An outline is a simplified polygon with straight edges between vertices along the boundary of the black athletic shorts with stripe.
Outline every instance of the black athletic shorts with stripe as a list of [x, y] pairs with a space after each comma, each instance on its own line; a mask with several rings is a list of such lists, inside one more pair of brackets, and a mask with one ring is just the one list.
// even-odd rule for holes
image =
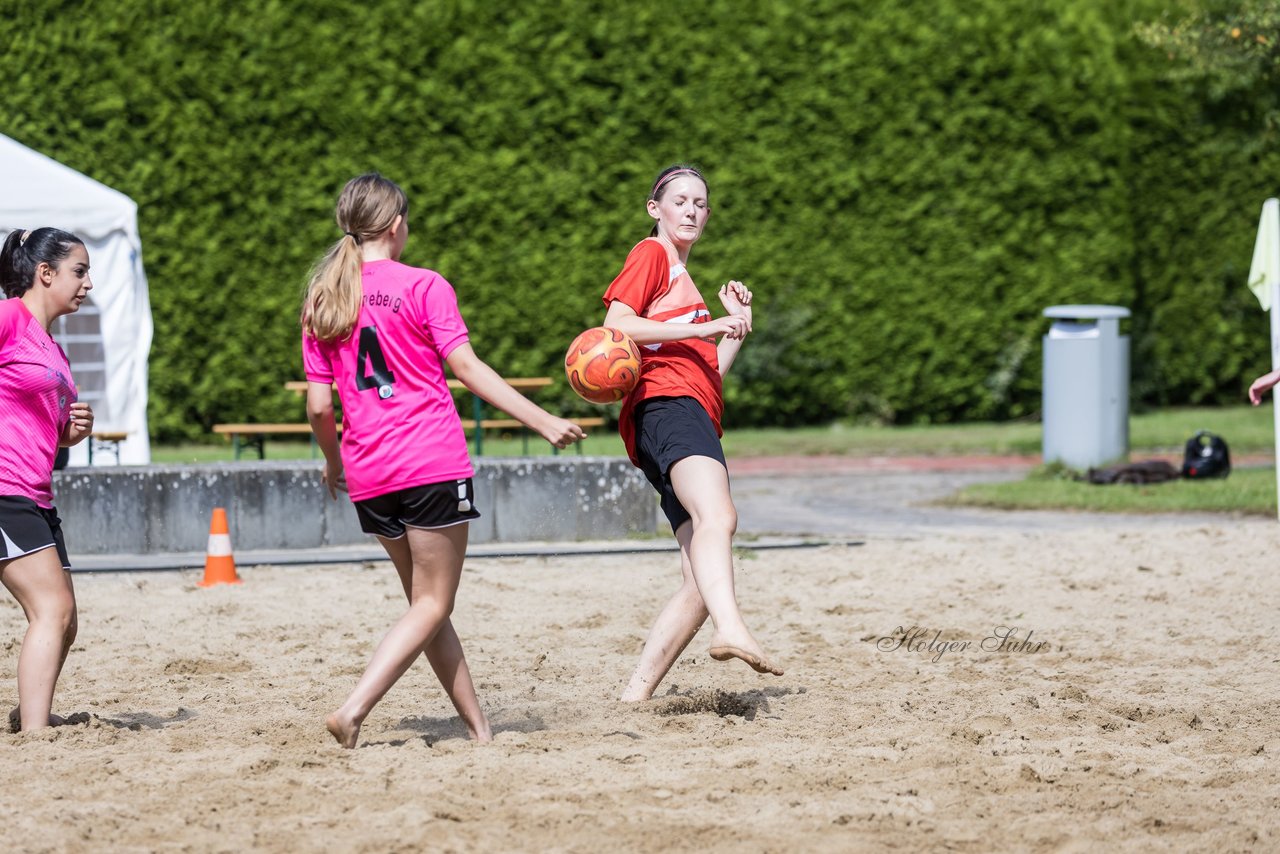
[[354, 502], [362, 531], [391, 539], [397, 539], [405, 535], [407, 527], [426, 529], [444, 528], [478, 519], [482, 515], [475, 509], [473, 479], [467, 478], [423, 485], [404, 489]]
[[62, 568], [71, 570], [60, 520], [55, 509], [43, 509], [32, 499], [19, 496], [0, 496], [0, 563], [51, 547], [55, 548]]

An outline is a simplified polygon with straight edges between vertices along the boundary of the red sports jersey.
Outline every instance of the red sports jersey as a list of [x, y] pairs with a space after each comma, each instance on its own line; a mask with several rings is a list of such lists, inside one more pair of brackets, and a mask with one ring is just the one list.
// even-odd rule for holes
[[43, 508], [52, 508], [52, 471], [62, 432], [69, 420], [70, 404], [78, 398], [65, 353], [33, 316], [20, 298], [0, 300], [0, 494], [30, 498]]
[[[722, 384], [715, 341], [708, 337], [641, 346], [641, 369], [639, 382], [623, 404], [619, 428], [630, 459], [639, 466], [635, 446], [635, 429], [632, 415], [636, 403], [647, 398], [689, 396], [698, 401], [710, 415], [718, 435], [722, 434], [721, 419], [723, 408]], [[639, 317], [667, 323], [705, 323], [712, 320], [706, 304], [674, 249], [656, 238], [647, 238], [635, 246], [629, 254], [622, 270], [606, 291], [603, 300], [606, 306], [617, 300], [632, 308]]]

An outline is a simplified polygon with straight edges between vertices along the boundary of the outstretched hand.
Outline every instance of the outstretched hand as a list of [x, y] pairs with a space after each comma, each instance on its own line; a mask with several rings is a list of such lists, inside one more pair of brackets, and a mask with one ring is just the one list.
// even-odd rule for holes
[[586, 438], [587, 434], [580, 426], [566, 419], [555, 416], [550, 416], [546, 424], [538, 429], [541, 436], [557, 448], [563, 450], [573, 443]]

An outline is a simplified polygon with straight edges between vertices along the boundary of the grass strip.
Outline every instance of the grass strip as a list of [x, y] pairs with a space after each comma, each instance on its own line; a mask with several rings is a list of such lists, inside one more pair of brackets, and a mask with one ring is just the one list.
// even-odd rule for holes
[[1276, 475], [1273, 467], [1235, 469], [1227, 479], [1202, 481], [1177, 480], [1159, 484], [1139, 485], [1118, 484], [1097, 485], [1072, 479], [1059, 468], [1045, 467], [1034, 471], [1024, 480], [996, 483], [974, 484], [941, 501], [945, 505], [1013, 510], [1042, 509], [1119, 513], [1214, 512], [1277, 516]]

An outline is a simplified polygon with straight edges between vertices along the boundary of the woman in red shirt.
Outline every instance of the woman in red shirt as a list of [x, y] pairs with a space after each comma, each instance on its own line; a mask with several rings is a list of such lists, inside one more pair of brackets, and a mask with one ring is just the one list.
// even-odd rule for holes
[[662, 507], [680, 544], [683, 584], [655, 622], [638, 665], [622, 697], [624, 701], [647, 700], [709, 615], [714, 626], [709, 653], [715, 660], [741, 659], [759, 672], [782, 675], [744, 624], [736, 599], [731, 542], [738, 523], [721, 444], [722, 381], [752, 326], [751, 293], [740, 281], [729, 281], [718, 293], [728, 316], [713, 319], [685, 266], [693, 244], [700, 238], [710, 214], [708, 185], [701, 173], [693, 167], [678, 164], [663, 171], [654, 183], [646, 207], [655, 224], [651, 236], [632, 249], [622, 271], [603, 296], [608, 311], [603, 325], [621, 330], [642, 348], [641, 378], [623, 405], [619, 427], [630, 457], [660, 493]]

